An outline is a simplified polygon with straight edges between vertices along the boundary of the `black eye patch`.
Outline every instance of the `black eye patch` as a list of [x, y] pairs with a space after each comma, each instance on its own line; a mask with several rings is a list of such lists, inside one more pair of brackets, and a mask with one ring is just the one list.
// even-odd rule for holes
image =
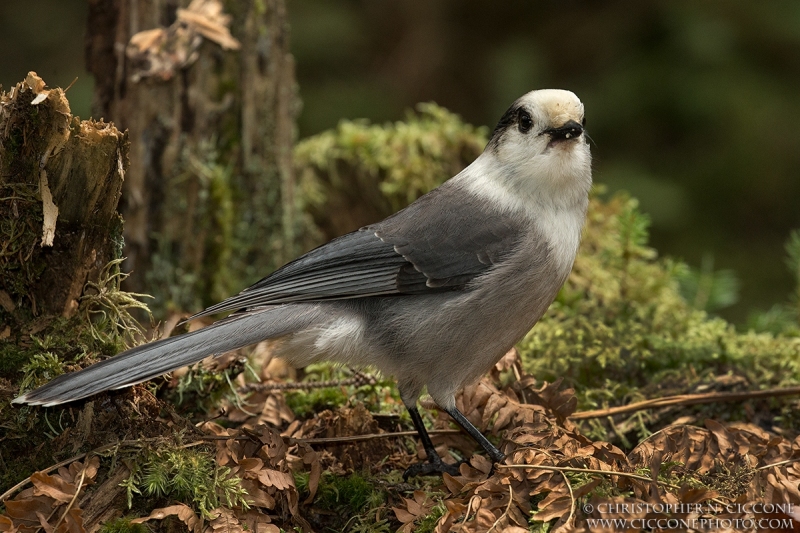
[[531, 116], [525, 109], [520, 109], [517, 116], [518, 128], [520, 132], [524, 134], [529, 132], [533, 126], [533, 121]]

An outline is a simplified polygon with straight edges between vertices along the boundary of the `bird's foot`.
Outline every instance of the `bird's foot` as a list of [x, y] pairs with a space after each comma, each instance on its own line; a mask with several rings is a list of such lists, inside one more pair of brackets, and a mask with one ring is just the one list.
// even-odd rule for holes
[[461, 462], [454, 464], [448, 464], [443, 462], [440, 457], [436, 456], [433, 460], [423, 463], [416, 463], [407, 468], [403, 474], [404, 481], [407, 481], [409, 477], [413, 477], [423, 475], [431, 475], [447, 473], [453, 476], [460, 475], [459, 466]]

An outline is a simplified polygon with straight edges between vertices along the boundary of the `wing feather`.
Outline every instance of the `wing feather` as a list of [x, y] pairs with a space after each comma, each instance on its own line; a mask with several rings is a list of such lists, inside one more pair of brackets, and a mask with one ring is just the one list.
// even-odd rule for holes
[[521, 230], [521, 223], [510, 215], [489, 210], [479, 198], [445, 185], [422, 197], [408, 207], [383, 221], [335, 239], [289, 263], [238, 294], [204, 310], [191, 318], [233, 310], [242, 310], [260, 306], [303, 301], [355, 298], [379, 295], [418, 294], [450, 290], [464, 290], [473, 279], [489, 270], [516, 246]]

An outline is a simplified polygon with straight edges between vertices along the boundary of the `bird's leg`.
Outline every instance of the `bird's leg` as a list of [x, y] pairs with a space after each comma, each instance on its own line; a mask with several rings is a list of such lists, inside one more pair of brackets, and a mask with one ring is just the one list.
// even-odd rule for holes
[[490, 442], [459, 410], [455, 406], [443, 408], [456, 422], [464, 430], [485, 450], [494, 463], [502, 461], [506, 456]]
[[419, 412], [415, 405], [410, 407], [407, 406], [410, 415], [415, 428], [419, 435], [428, 458], [428, 462], [413, 464], [404, 472], [403, 477], [405, 481], [410, 477], [414, 476], [448, 472], [451, 476], [459, 475], [458, 466], [444, 463], [436, 451], [427, 432]]

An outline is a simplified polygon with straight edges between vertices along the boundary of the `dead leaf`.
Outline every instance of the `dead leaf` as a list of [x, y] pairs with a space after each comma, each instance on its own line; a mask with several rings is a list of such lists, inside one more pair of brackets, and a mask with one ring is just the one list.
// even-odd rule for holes
[[0, 290], [0, 306], [8, 312], [8, 313], [12, 313], [15, 309], [15, 305], [11, 297], [6, 291]]
[[396, 517], [400, 522], [404, 524], [409, 523], [413, 523], [417, 517], [413, 514], [406, 510], [398, 507], [392, 507], [393, 512], [394, 512]]
[[4, 502], [6, 509], [7, 515], [13, 519], [17, 526], [39, 526], [39, 520], [37, 514], [49, 515], [52, 512], [54, 504], [53, 499], [46, 496], [42, 496], [32, 497], [33, 491], [32, 489], [19, 494], [16, 499]]
[[11, 519], [4, 515], [0, 515], [0, 532], [7, 533], [16, 533], [17, 529], [14, 525]]
[[200, 520], [191, 508], [184, 504], [178, 504], [167, 507], [156, 509], [151, 512], [147, 517], [132, 519], [131, 524], [140, 524], [150, 520], [162, 520], [169, 516], [175, 516], [187, 525], [189, 529], [196, 532], [200, 532]]
[[231, 35], [229, 30], [230, 16], [224, 14], [222, 4], [217, 0], [193, 0], [186, 9], [179, 9], [175, 12], [178, 20], [187, 24], [206, 38], [220, 45], [224, 50], [238, 50], [241, 46], [240, 42]]
[[241, 45], [229, 32], [230, 16], [224, 13], [222, 3], [218, 0], [193, 0], [187, 8], [178, 8], [176, 12], [176, 21], [168, 28], [157, 28], [145, 30], [137, 33], [130, 38], [125, 52], [130, 61], [131, 78], [135, 83], [146, 77], [170, 80], [178, 70], [188, 67], [198, 59], [199, 55], [198, 51], [204, 39], [217, 43], [224, 49], [229, 50], [239, 49]]
[[40, 528], [44, 530], [47, 533], [54, 533], [54, 528], [48, 523], [47, 519], [43, 513], [37, 511], [36, 516], [38, 520]]
[[569, 513], [572, 503], [572, 501], [568, 495], [564, 495], [560, 492], [553, 491], [548, 494], [547, 497], [538, 504], [539, 511], [534, 514], [533, 518], [538, 521], [547, 522], [554, 519], [559, 518]]
[[230, 510], [222, 507], [214, 510], [213, 512], [218, 516], [209, 522], [209, 528], [213, 531], [218, 531], [228, 533], [244, 533], [244, 529], [235, 514]]
[[476, 454], [472, 456], [470, 460], [470, 464], [475, 468], [484, 474], [488, 475], [492, 469], [493, 463], [488, 459], [485, 456]]
[[310, 468], [309, 482], [308, 483], [309, 495], [303, 504], [310, 504], [313, 500], [318, 489], [322, 471], [322, 467], [318, 453], [313, 450], [309, 445], [303, 443], [299, 448], [303, 458], [303, 463]]
[[498, 412], [492, 428], [495, 433], [503, 429], [511, 423], [512, 419], [520, 411], [520, 406], [508, 403]]
[[402, 498], [404, 507], [392, 507], [396, 517], [404, 525], [398, 531], [405, 533], [411, 533], [414, 529], [414, 524], [417, 519], [427, 516], [430, 512], [433, 506], [433, 501], [429, 501], [428, 496], [422, 491], [418, 490], [413, 492], [413, 498]]
[[276, 500], [259, 486], [255, 480], [243, 479], [241, 482], [243, 488], [247, 491], [248, 495], [247, 500], [255, 507], [267, 509], [275, 509], [276, 505]]
[[80, 508], [72, 507], [64, 517], [59, 526], [55, 529], [55, 533], [86, 533], [83, 521], [83, 512]]
[[50, 497], [59, 502], [66, 503], [71, 501], [76, 492], [76, 486], [66, 481], [62, 478], [58, 476], [51, 476], [41, 472], [37, 472], [31, 475], [31, 482], [34, 487], [34, 494], [38, 496], [43, 495]]
[[263, 468], [263, 461], [258, 458], [246, 458], [239, 461], [239, 466], [242, 471], [247, 471], [256, 473]]
[[258, 474], [259, 481], [266, 487], [274, 487], [279, 490], [283, 490], [291, 487], [294, 488], [294, 481], [291, 475], [287, 473], [270, 469], [263, 469]]
[[712, 433], [716, 439], [719, 447], [720, 452], [725, 453], [736, 450], [735, 449], [731, 435], [723, 425], [711, 419], [706, 419], [704, 424]]
[[491, 419], [498, 411], [509, 403], [508, 399], [505, 395], [499, 394], [493, 394], [488, 399], [484, 408], [482, 418], [482, 424], [485, 428]]

